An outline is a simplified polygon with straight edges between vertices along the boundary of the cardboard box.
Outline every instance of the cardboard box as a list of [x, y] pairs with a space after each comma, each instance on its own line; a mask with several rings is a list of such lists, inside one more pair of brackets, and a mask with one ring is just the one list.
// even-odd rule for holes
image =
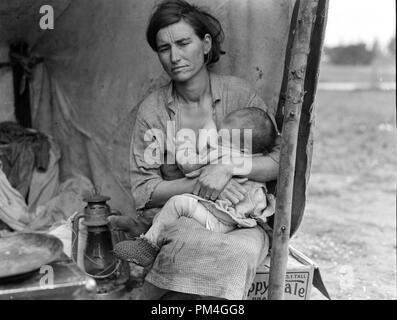
[[[313, 277], [315, 265], [312, 261], [303, 254], [290, 246], [285, 283], [285, 291], [284, 300], [305, 300], [310, 299], [310, 295], [313, 281]], [[269, 283], [270, 255], [268, 255], [262, 264], [258, 267], [256, 275], [248, 293], [247, 300], [267, 300], [268, 295]]]

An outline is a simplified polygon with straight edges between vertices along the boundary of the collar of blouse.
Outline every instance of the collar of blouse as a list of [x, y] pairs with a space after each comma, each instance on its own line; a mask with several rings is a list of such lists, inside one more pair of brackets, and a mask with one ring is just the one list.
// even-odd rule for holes
[[[212, 102], [214, 109], [220, 100], [221, 102], [222, 90], [222, 83], [218, 75], [215, 74], [210, 72], [209, 74], [210, 90], [212, 98]], [[176, 113], [177, 105], [176, 101], [174, 88], [173, 81], [170, 81], [166, 92], [166, 96], [167, 106], [174, 114]]]

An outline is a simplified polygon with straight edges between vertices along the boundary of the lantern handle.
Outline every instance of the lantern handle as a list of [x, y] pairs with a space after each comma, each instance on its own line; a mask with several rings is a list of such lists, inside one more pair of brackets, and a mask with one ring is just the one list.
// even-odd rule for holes
[[77, 264], [78, 254], [78, 249], [79, 229], [79, 223], [80, 219], [84, 217], [84, 213], [79, 213], [75, 215], [72, 220], [72, 257], [73, 261]]

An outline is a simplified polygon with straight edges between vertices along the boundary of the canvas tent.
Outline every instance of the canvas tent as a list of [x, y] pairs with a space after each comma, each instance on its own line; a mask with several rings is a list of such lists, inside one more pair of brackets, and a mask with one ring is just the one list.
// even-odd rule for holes
[[[148, 18], [156, 1], [120, 0], [111, 1], [103, 0], [5, 0], [0, 3], [0, 64], [9, 62], [10, 45], [23, 41], [27, 44], [28, 50], [25, 58], [33, 64], [29, 85], [30, 93], [30, 107], [32, 127], [53, 137], [60, 150], [58, 179], [60, 183], [78, 174], [85, 177], [103, 193], [111, 197], [110, 206], [127, 215], [134, 215], [134, 200], [130, 193], [129, 168], [129, 147], [131, 133], [138, 105], [149, 93], [169, 80], [159, 64], [156, 54], [152, 52], [145, 39], [145, 30]], [[234, 75], [249, 81], [274, 113], [279, 105], [286, 58], [287, 47], [295, 0], [216, 0], [196, 0], [192, 2], [209, 8], [222, 22], [226, 37], [223, 48], [227, 53], [214, 68], [215, 72]], [[0, 69], [0, 121], [15, 120], [12, 68], [5, 66]], [[299, 207], [295, 207], [291, 227], [292, 233], [296, 230], [302, 218], [311, 152], [310, 148], [303, 151], [307, 159], [302, 169], [303, 177], [302, 187], [297, 194]], [[42, 30], [39, 26], [41, 5], [49, 5], [53, 7], [55, 19], [54, 30]]]
[[[133, 202], [129, 189], [130, 184], [128, 174], [129, 140], [138, 104], [152, 90], [167, 80], [155, 55], [145, 41], [145, 27], [155, 1], [111, 1], [97, 0], [57, 1], [21, 0], [17, 1], [2, 1], [0, 5], [0, 62], [8, 62], [8, 48], [12, 42], [23, 40], [29, 45], [29, 57], [40, 57], [44, 61], [35, 66], [31, 83], [31, 107], [33, 127], [54, 137], [60, 146], [62, 155], [60, 162], [60, 179], [64, 180], [77, 171], [87, 177], [105, 193], [112, 198], [110, 205], [126, 214], [132, 212]], [[283, 71], [284, 57], [293, 1], [195, 1], [201, 5], [209, 7], [224, 25], [226, 37], [224, 49], [227, 53], [216, 67], [217, 72], [237, 75], [250, 81], [258, 90], [266, 103], [274, 110], [277, 104]], [[2, 68], [0, 72], [0, 115], [2, 120], [13, 120], [11, 69]], [[41, 5], [53, 5], [56, 23], [53, 30], [41, 30], [39, 25]]]

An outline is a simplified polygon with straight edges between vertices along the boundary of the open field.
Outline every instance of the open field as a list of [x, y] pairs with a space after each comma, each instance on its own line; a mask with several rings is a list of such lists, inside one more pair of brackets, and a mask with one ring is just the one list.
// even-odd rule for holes
[[[396, 114], [396, 91], [353, 91], [349, 92], [319, 91], [316, 98], [316, 113], [315, 138], [312, 171], [308, 191], [308, 199], [305, 216], [300, 229], [290, 243], [314, 260], [319, 266], [325, 283], [333, 299], [396, 299], [396, 183], [397, 179]], [[312, 294], [312, 299], [321, 298], [316, 290]], [[350, 77], [357, 79], [357, 74]]]
[[395, 65], [388, 63], [375, 63], [374, 65], [366, 66], [338, 66], [322, 63], [320, 71], [320, 81], [325, 82], [396, 82], [396, 74]]

